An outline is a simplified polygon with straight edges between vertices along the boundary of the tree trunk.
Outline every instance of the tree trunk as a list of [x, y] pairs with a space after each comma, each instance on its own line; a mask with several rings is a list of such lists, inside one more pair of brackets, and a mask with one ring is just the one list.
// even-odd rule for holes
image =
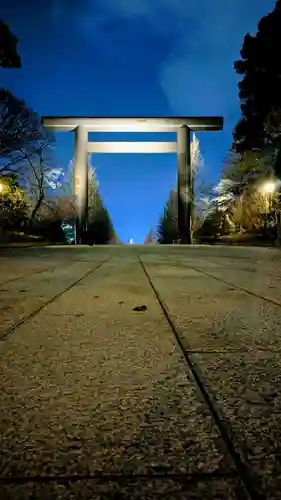
[[36, 215], [44, 199], [44, 193], [41, 193], [32, 211], [30, 218], [30, 225], [32, 225], [32, 221], [33, 222]]
[[276, 246], [280, 247], [281, 245], [281, 214], [279, 213], [277, 213], [276, 216], [276, 222], [277, 236], [275, 242]]

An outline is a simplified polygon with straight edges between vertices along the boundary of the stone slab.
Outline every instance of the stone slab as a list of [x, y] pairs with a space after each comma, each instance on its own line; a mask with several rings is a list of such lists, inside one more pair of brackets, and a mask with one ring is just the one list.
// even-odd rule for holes
[[269, 349], [281, 351], [280, 337], [281, 325], [281, 310], [278, 306], [252, 296], [232, 286], [203, 275], [195, 270], [182, 264], [172, 261], [158, 263], [148, 260], [144, 255], [143, 260], [152, 281], [164, 300], [174, 322], [181, 332], [185, 341], [185, 347], [189, 350], [201, 351], [220, 350], [232, 350]]
[[[71, 475], [75, 474], [118, 473], [151, 474], [155, 472], [201, 474], [233, 472], [233, 467], [210, 415], [196, 390], [184, 360], [140, 265], [132, 259], [129, 263], [121, 258], [114, 264], [111, 260], [85, 281], [86, 286], [74, 287], [25, 324], [19, 327], [0, 344], [1, 367], [0, 422], [2, 433], [0, 473], [2, 477]], [[139, 312], [132, 310], [137, 305], [146, 305], [147, 310]], [[72, 310], [75, 298], [77, 310]]]
[[19, 277], [16, 280], [0, 285], [0, 337], [8, 329], [13, 327], [46, 303], [55, 296], [63, 291], [73, 283], [96, 266], [100, 261], [95, 261], [89, 262], [71, 262], [62, 263], [38, 274], [29, 274], [24, 277]]
[[266, 498], [279, 500], [281, 489], [281, 357], [280, 351], [276, 353], [256, 350], [238, 353], [198, 353], [189, 355], [201, 376], [207, 388], [216, 404], [221, 416], [227, 423], [232, 436], [233, 443], [243, 459], [255, 472], [260, 483], [260, 488], [266, 494]]

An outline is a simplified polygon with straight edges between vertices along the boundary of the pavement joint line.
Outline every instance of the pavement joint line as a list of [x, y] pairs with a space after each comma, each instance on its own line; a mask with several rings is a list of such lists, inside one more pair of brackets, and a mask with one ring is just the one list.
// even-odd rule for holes
[[199, 390], [208, 408], [219, 431], [227, 451], [233, 462], [239, 477], [248, 495], [249, 499], [254, 500], [263, 500], [264, 496], [259, 492], [256, 486], [260, 481], [257, 475], [242, 459], [240, 455], [236, 450], [231, 438], [231, 427], [226, 418], [222, 419], [216, 407], [218, 405], [213, 400], [205, 387], [196, 367], [190, 358], [190, 354], [185, 347], [181, 338], [182, 336], [179, 329], [175, 325], [168, 311], [168, 309], [163, 299], [153, 283], [146, 268], [139, 255], [137, 253], [137, 257], [165, 317], [173, 333], [190, 370], [194, 379], [195, 383]]
[[74, 266], [72, 265], [78, 262], [94, 263], [92, 262], [94, 261], [86, 261], [74, 259], [67, 262], [61, 263], [54, 265], [53, 265], [42, 270], [32, 271], [29, 272], [25, 274], [12, 279], [1, 282], [0, 283], [0, 287], [9, 283], [14, 282], [18, 280], [23, 279], [29, 276], [37, 274], [40, 274], [46, 271], [54, 270], [55, 269], [70, 266]]
[[0, 250], [21, 249], [19, 250], [34, 248], [45, 247], [50, 246], [49, 242], [48, 244], [35, 244], [31, 245], [25, 244], [14, 245], [12, 244], [0, 245]]
[[[232, 267], [233, 265], [228, 264], [224, 263], [216, 262], [213, 257], [212, 259], [208, 258], [208, 262], [209, 262], [221, 268], [225, 268], [228, 269]], [[237, 264], [235, 261], [235, 269], [239, 271], [251, 272], [255, 273], [256, 271], [255, 269], [249, 268], [242, 268], [236, 265]], [[271, 271], [277, 271], [271, 266], [267, 265], [267, 267], [266, 268], [263, 262], [257, 262], [254, 264], [261, 264], [263, 265], [263, 269], [270, 272]], [[178, 263], [184, 262], [177, 259], [178, 260], [174, 262], [180, 262]], [[218, 260], [222, 258], [227, 258], [225, 257], [217, 257]], [[175, 256], [171, 256], [171, 259], [175, 259]], [[166, 259], [168, 258], [169, 260], [169, 257], [165, 257]]]
[[59, 266], [52, 266], [47, 268], [46, 268], [42, 270], [34, 271], [29, 272], [25, 274], [12, 279], [1, 282], [0, 281], [0, 286], [5, 285], [9, 283], [14, 282], [18, 280], [23, 279], [31, 275], [36, 274], [40, 274], [46, 271], [48, 271], [57, 267]]
[[[262, 296], [243, 287], [241, 287], [233, 283], [227, 281], [220, 278], [218, 278], [207, 272], [194, 267], [187, 264], [183, 261], [176, 261], [180, 264], [184, 265], [185, 267], [193, 270], [217, 281], [233, 287], [238, 290], [242, 291], [254, 297], [268, 302], [276, 306], [281, 307], [281, 303], [267, 297]], [[169, 258], [167, 258], [167, 261], [169, 261]]]
[[[189, 354], [198, 354], [196, 353], [203, 354], [212, 354], [229, 353], [227, 352], [236, 353], [240, 353], [249, 352], [249, 349], [244, 348], [240, 348], [234, 349], [236, 348], [232, 348], [226, 349], [228, 348], [223, 348], [221, 349], [185, 349], [187, 350]], [[275, 351], [271, 350], [274, 352], [277, 352]]]
[[231, 353], [243, 353], [260, 352], [275, 353], [273, 354], [280, 353], [281, 349], [269, 348], [265, 348], [263, 349], [258, 346], [252, 347], [248, 347], [248, 346], [244, 348], [228, 348], [216, 349], [212, 350], [210, 349], [203, 350], [205, 349], [186, 349], [189, 354], [217, 354], [226, 353], [224, 354]]
[[14, 483], [18, 484], [20, 483], [24, 484], [30, 482], [38, 482], [42, 483], [55, 482], [71, 482], [92, 480], [103, 481], [111, 481], [120, 482], [129, 480], [150, 479], [172, 480], [186, 482], [194, 482], [200, 480], [206, 480], [211, 481], [214, 479], [224, 478], [228, 479], [237, 477], [237, 475], [234, 471], [224, 472], [215, 471], [208, 473], [199, 472], [197, 473], [180, 473], [154, 472], [150, 474], [116, 473], [85, 474], [63, 475], [59, 475], [41, 476], [43, 475], [12, 477], [0, 477], [0, 484], [10, 484]]
[[6, 330], [0, 337], [0, 341], [4, 339], [7, 335], [11, 333], [17, 328], [23, 324], [27, 321], [32, 318], [47, 306], [52, 303], [61, 296], [90, 275], [98, 269], [104, 264], [108, 262], [113, 256], [113, 254], [108, 258], [101, 262], [97, 264], [94, 268], [89, 271], [84, 275], [69, 286], [62, 291], [55, 295], [41, 306], [36, 309], [30, 314], [26, 316], [16, 324]]

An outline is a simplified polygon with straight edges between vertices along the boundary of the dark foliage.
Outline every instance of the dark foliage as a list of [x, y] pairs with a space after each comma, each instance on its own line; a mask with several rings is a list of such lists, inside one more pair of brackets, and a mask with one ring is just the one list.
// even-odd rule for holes
[[0, 20], [0, 67], [5, 68], [21, 68], [21, 59], [17, 51], [18, 40], [16, 36], [12, 32], [7, 24]]
[[179, 239], [180, 237], [177, 225], [177, 222], [174, 217], [170, 206], [166, 207], [163, 215], [160, 220], [158, 227], [158, 235], [157, 240], [159, 244], [172, 244], [174, 241]]
[[0, 166], [0, 172], [7, 172], [15, 169], [15, 165], [19, 165], [22, 162], [32, 158], [36, 153], [36, 146], [38, 142], [42, 140], [42, 135], [44, 135], [43, 128], [37, 115], [28, 108], [24, 100], [19, 99], [14, 96], [7, 89], [0, 89], [0, 157], [1, 161]]
[[24, 195], [23, 190], [19, 188], [18, 180], [16, 175], [11, 174], [9, 175], [0, 175], [1, 192], [0, 193], [0, 223], [1, 229], [6, 230], [20, 230], [27, 218], [27, 205], [24, 199]]
[[28, 226], [26, 230], [29, 234], [40, 236], [43, 240], [48, 241], [52, 243], [60, 243], [58, 242], [64, 243], [66, 242], [66, 238], [64, 233], [61, 227], [61, 221], [57, 219], [48, 218], [42, 219], [36, 218]]
[[84, 237], [84, 243], [92, 245], [93, 244], [108, 244], [114, 235], [112, 224], [107, 210], [103, 207], [99, 207], [92, 220], [88, 224], [88, 229]]
[[215, 210], [209, 214], [206, 218], [204, 222], [196, 234], [196, 238], [199, 240], [206, 238], [204, 237], [211, 238], [209, 237], [216, 238], [221, 234], [222, 218], [220, 211], [216, 210]]
[[239, 83], [239, 94], [242, 117], [235, 128], [233, 137], [234, 141], [233, 147], [239, 154], [249, 150], [261, 150], [273, 148], [277, 151], [276, 167], [281, 163], [280, 156], [281, 143], [280, 139], [281, 95], [281, 62], [279, 56], [279, 49], [281, 45], [281, 2], [277, 2], [274, 10], [269, 14], [261, 19], [258, 25], [258, 30], [255, 36], [248, 34], [244, 37], [244, 41], [241, 52], [241, 60], [235, 62], [234, 67], [237, 74], [242, 75], [242, 79]]

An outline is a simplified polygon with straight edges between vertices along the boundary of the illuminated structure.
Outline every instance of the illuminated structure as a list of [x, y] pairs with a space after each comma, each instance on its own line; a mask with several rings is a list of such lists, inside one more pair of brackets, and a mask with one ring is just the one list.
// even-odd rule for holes
[[[192, 205], [192, 183], [190, 163], [190, 131], [217, 131], [223, 128], [223, 117], [206, 117], [190, 118], [186, 117], [170, 118], [142, 117], [137, 118], [129, 117], [118, 118], [78, 117], [58, 117], [46, 116], [41, 119], [45, 127], [54, 131], [75, 131], [75, 176], [74, 188], [76, 199], [77, 220], [76, 225], [76, 242], [81, 244], [87, 225], [88, 201], [88, 153], [176, 153], [178, 158], [178, 219], [179, 231], [182, 236], [181, 243], [191, 244], [190, 228]], [[88, 132], [177, 132], [177, 142], [88, 142]]]

